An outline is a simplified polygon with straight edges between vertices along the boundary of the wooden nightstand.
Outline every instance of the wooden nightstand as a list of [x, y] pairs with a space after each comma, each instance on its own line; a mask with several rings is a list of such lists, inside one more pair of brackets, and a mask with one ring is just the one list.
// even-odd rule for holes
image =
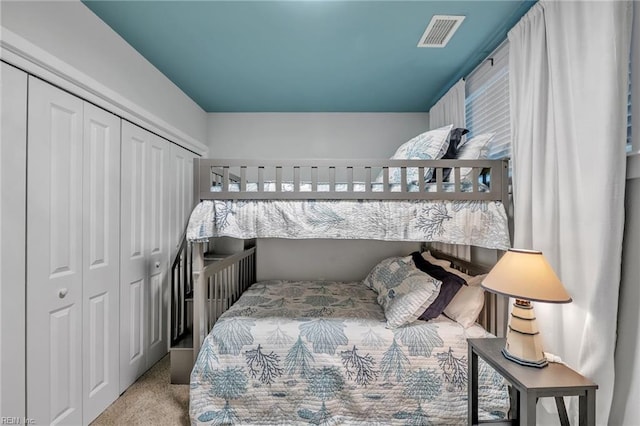
[[480, 338], [478, 339], [468, 339], [468, 355], [469, 369], [468, 392], [468, 425], [478, 424], [478, 356], [499, 373], [511, 384], [512, 400], [516, 402], [517, 406], [511, 408], [512, 416], [516, 424], [532, 426], [536, 425], [536, 404], [539, 397], [555, 397], [561, 424], [569, 426], [563, 396], [579, 396], [579, 425], [595, 425], [595, 402], [597, 385], [563, 364], [551, 363], [543, 368], [535, 368], [522, 366], [507, 359], [500, 353], [505, 344], [505, 338]]

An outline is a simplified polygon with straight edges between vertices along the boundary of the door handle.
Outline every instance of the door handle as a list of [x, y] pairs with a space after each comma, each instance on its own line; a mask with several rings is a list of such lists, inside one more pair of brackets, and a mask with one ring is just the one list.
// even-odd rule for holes
[[60, 288], [58, 292], [58, 297], [61, 299], [65, 298], [68, 292], [68, 289], [66, 288]]
[[160, 268], [160, 262], [156, 262], [155, 265], [156, 269]]

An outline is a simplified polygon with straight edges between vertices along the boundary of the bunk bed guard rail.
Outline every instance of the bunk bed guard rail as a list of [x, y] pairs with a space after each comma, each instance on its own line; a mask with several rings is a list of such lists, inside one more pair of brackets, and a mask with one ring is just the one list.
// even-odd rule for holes
[[[396, 199], [443, 200], [478, 200], [501, 201], [508, 206], [508, 159], [490, 160], [411, 160], [367, 159], [279, 160], [212, 159], [196, 159], [194, 165], [195, 175], [194, 190], [195, 200], [239, 200], [243, 199], [260, 200], [276, 199], [285, 200], [333, 199], [392, 200]], [[413, 182], [407, 176], [417, 176]]]

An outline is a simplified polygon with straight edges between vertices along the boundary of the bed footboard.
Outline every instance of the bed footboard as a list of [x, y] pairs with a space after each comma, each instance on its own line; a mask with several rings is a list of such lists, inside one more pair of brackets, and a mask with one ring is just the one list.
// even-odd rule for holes
[[221, 314], [229, 308], [250, 285], [255, 282], [255, 246], [241, 252], [229, 255], [219, 255], [205, 256], [203, 243], [194, 243], [193, 260], [194, 293], [193, 302], [193, 356], [195, 361], [205, 338]]

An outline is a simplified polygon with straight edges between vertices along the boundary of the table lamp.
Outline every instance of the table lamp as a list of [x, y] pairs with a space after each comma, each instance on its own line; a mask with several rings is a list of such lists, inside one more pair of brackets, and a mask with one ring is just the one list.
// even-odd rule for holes
[[515, 298], [507, 331], [506, 344], [502, 351], [503, 355], [508, 359], [522, 365], [534, 367], [543, 367], [547, 365], [547, 361], [543, 353], [541, 339], [531, 301], [555, 303], [570, 303], [572, 299], [549, 264], [544, 257], [541, 251], [518, 249], [509, 249], [496, 264], [482, 282], [482, 287], [491, 292]]

